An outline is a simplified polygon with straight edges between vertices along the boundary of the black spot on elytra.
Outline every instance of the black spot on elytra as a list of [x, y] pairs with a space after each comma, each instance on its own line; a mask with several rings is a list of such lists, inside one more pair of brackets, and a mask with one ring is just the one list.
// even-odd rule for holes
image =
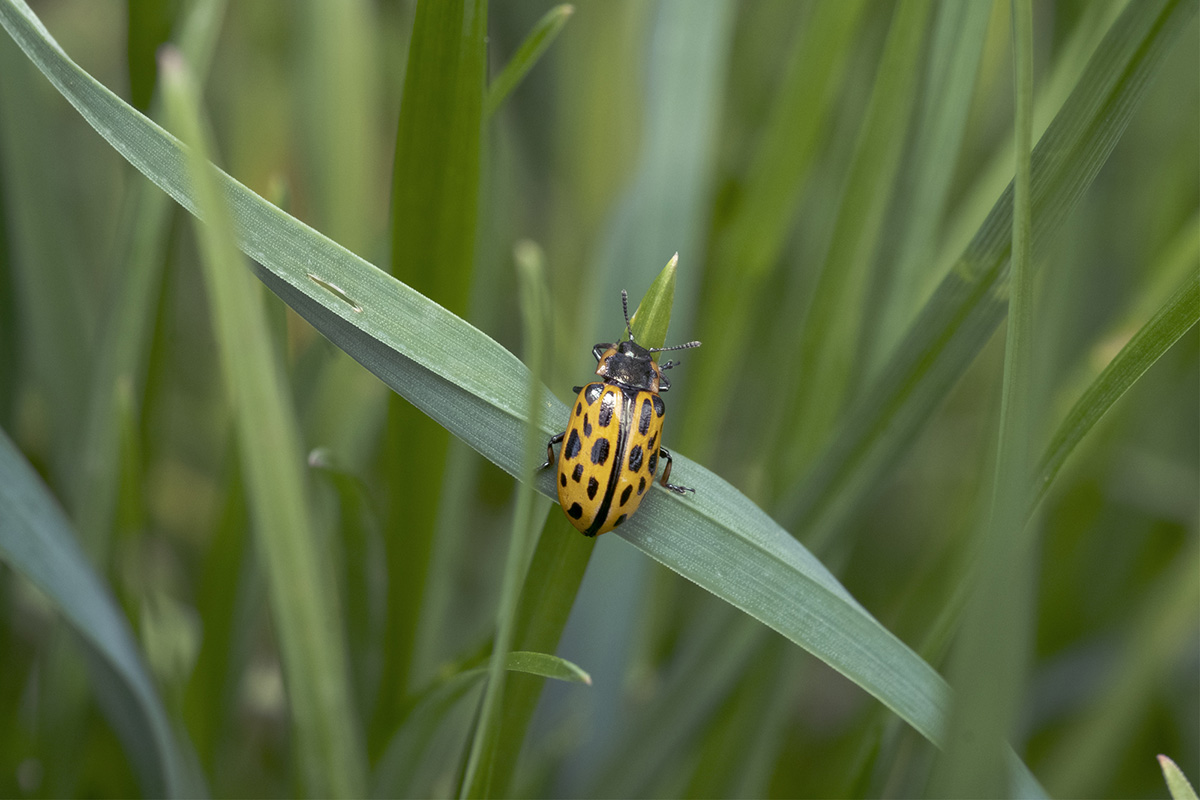
[[652, 399], [656, 415], [661, 419], [665, 413], [665, 405], [662, 399], [655, 394]]
[[560, 485], [564, 488], [567, 484], [567, 477], [565, 472], [560, 473]]
[[588, 405], [594, 404], [603, 390], [603, 384], [599, 383], [588, 384], [584, 396], [584, 398]]
[[588, 481], [587, 492], [589, 499], [594, 499], [599, 487], [598, 481], [592, 476]]
[[589, 419], [588, 415], [585, 414], [583, 418], [583, 428], [585, 437], [591, 437], [593, 429]]
[[649, 458], [648, 467], [649, 473], [653, 476], [656, 472], [657, 465], [658, 459], [658, 452], [653, 450]]
[[607, 427], [612, 419], [616, 395], [613, 393], [608, 393], [603, 398], [600, 409], [598, 413], [597, 424], [601, 427]]
[[579, 455], [582, 445], [577, 431], [572, 429], [563, 453], [568, 460], [573, 459]]
[[576, 483], [580, 482], [583, 472], [583, 465], [580, 463], [576, 464], [572, 474], [572, 478]]
[[609, 439], [602, 437], [597, 439], [592, 448], [591, 455], [591, 460], [594, 465], [604, 465], [608, 457], [610, 446]]
[[627, 503], [632, 493], [633, 487], [632, 485], [627, 485], [621, 495], [619, 505], [623, 506]]
[[652, 417], [652, 405], [650, 399], [648, 398], [643, 401], [640, 413], [640, 417], [638, 425], [638, 430], [640, 434], [644, 435], [648, 432]]
[[647, 451], [657, 451], [657, 437], [658, 433], [657, 432], [649, 438], [647, 445]]
[[582, 413], [582, 404], [578, 402], [577, 403], [575, 411], [575, 415], [577, 416]]
[[641, 445], [634, 445], [630, 452], [628, 465], [631, 472], [636, 473], [641, 470], [643, 459], [643, 450]]
[[646, 481], [644, 476], [639, 479], [639, 483], [637, 492], [639, 496], [644, 492], [646, 485]]
[[622, 514], [614, 522], [614, 527], [620, 526], [626, 519], [628, 515]]
[[577, 520], [581, 518], [583, 511], [579, 503], [573, 503], [567, 511], [567, 514], [572, 518]]

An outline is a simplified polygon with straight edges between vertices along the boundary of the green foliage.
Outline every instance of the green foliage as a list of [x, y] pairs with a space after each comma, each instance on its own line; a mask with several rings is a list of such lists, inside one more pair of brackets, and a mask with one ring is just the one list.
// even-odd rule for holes
[[[1161, 794], [1149, 757], [1180, 752], [1182, 774], [1195, 774], [1197, 616], [1200, 258], [1196, 0], [1042, 5], [1015, 45], [1028, 71], [1014, 83], [1010, 5], [710, 0], [378, 4], [129, 2], [127, 26], [100, 24], [93, 3], [53, 3], [40, 23], [20, 2], [0, 0], [0, 450], [0, 782], [0, 796], [132, 795], [673, 796], [915, 795], [988, 790], [1069, 796]], [[619, 289], [627, 288], [643, 345], [704, 341], [672, 375], [666, 436], [686, 498], [655, 490], [618, 537], [581, 538], [552, 504], [552, 479], [533, 468], [567, 417], [562, 399], [593, 370], [588, 347], [620, 335]], [[205, 124], [173, 113], [165, 131], [150, 89], [172, 72], [148, 57], [168, 29], [205, 96], [222, 174], [182, 147]]]

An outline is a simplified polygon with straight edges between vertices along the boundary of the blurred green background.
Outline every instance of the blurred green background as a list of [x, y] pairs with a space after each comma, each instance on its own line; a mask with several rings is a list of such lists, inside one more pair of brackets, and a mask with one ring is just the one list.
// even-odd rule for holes
[[[582, 0], [556, 18], [562, 29], [509, 96], [488, 98], [478, 77], [500, 75], [553, 2], [445, 0], [438, 11], [399, 1], [190, 3], [161, 0], [62, 0], [29, 3], [68, 54], [107, 87], [158, 120], [156, 48], [179, 37], [196, 7], [215, 8], [210, 69], [199, 68], [217, 161], [246, 186], [523, 354], [513, 246], [524, 239], [541, 245], [553, 318], [545, 381], [563, 400], [592, 373], [591, 344], [620, 335], [619, 289], [636, 302], [674, 252], [681, 254], [669, 343], [704, 340], [672, 375], [665, 443], [733, 483], [805, 543], [871, 613], [945, 675], [959, 590], [990, 502], [1004, 352], [1003, 325], [936, 400], [890, 466], [833, 526], [806, 526], [796, 498], [847, 412], [904, 351], [906, 334], [1012, 177], [1013, 79], [1009, 3]], [[261, 545], [257, 544], [192, 223], [79, 118], [6, 36], [0, 36], [0, 424], [66, 511], [89, 559], [126, 614], [192, 768], [215, 797], [313, 794], [289, 710]], [[919, 796], [936, 787], [936, 750], [849, 681], [612, 535], [585, 542], [552, 507], [542, 535], [562, 538], [561, 561], [532, 568], [562, 580], [536, 640], [591, 673], [593, 686], [510, 678], [496, 792], [532, 796]], [[1151, 367], [1073, 452], [1034, 519], [1025, 590], [1012, 745], [1052, 796], [1163, 796], [1156, 754], [1170, 754], [1193, 781], [1200, 776], [1200, 339], [1193, 327]], [[367, 764], [362, 790], [388, 797], [457, 794], [480, 694], [453, 677], [484, 663], [491, 647], [515, 482], [398, 398], [265, 291], [261, 301], [309, 464], [304, 486], [319, 551], [331, 567], [357, 740], [346, 746]], [[1038, 416], [1028, 432], [1038, 455], [1067, 410], [1180, 283], [1196, 282], [1200, 220], [1200, 38], [1193, 8], [1098, 176], [1036, 250]], [[96, 697], [97, 678], [46, 597], [14, 570], [0, 566], [0, 796], [127, 796], [145, 789]], [[1124, 3], [1067, 0], [1034, 4], [1035, 140], [1050, 123]], [[462, 39], [431, 38], [458, 24]]]

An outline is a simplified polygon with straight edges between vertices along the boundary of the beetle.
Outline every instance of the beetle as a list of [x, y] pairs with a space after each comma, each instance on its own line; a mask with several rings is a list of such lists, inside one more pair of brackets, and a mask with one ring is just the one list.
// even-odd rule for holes
[[622, 304], [628, 338], [624, 341], [596, 344], [592, 352], [598, 363], [595, 373], [603, 379], [574, 389], [577, 395], [566, 430], [552, 437], [547, 444], [547, 460], [540, 468], [549, 468], [554, 461], [554, 445], [561, 443], [556, 480], [559, 502], [572, 524], [587, 537], [598, 536], [622, 524], [637, 510], [655, 478], [660, 457], [666, 462], [659, 482], [665, 488], [679, 494], [695, 490], [669, 483], [673, 457], [660, 443], [666, 407], [660, 395], [671, 387], [663, 371], [679, 365], [675, 362], [655, 363], [653, 353], [698, 347], [699, 341], [663, 348], [644, 348], [635, 341], [627, 309], [627, 292], [622, 290]]

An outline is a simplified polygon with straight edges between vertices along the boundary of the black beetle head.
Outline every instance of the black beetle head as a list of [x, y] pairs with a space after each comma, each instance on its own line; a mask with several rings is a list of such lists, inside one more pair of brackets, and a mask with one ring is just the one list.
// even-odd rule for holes
[[671, 347], [655, 348], [644, 348], [635, 341], [627, 310], [627, 292], [622, 289], [622, 302], [628, 340], [614, 343], [598, 343], [592, 350], [598, 362], [596, 373], [608, 382], [613, 382], [630, 388], [655, 392], [668, 390], [670, 385], [661, 371], [678, 365], [670, 360], [661, 365], [655, 363], [653, 353], [700, 346], [699, 340]]

